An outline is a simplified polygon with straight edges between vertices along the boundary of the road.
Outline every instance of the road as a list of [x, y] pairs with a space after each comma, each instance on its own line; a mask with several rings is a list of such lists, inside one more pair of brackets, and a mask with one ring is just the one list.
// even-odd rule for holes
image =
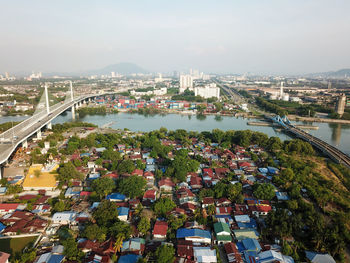
[[[0, 164], [6, 162], [11, 155], [19, 145], [30, 137], [43, 127], [52, 121], [52, 120], [63, 112], [72, 107], [76, 103], [88, 98], [88, 96], [77, 97], [74, 101], [70, 101], [63, 104], [60, 103], [50, 107], [50, 114], [47, 114], [46, 110], [39, 113], [25, 120], [19, 124], [1, 134], [0, 135]], [[96, 96], [95, 94], [90, 96]]]

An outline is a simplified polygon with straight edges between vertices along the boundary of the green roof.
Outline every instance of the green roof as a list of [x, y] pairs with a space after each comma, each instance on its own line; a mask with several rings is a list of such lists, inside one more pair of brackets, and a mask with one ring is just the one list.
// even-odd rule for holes
[[232, 239], [231, 235], [220, 235], [216, 236], [217, 241], [232, 241]]
[[233, 230], [235, 236], [238, 241], [239, 239], [239, 241], [243, 239], [248, 238], [258, 239], [259, 237], [259, 235], [255, 229], [236, 229], [238, 230]]
[[226, 232], [231, 233], [231, 231], [228, 224], [226, 223], [218, 222], [214, 224], [214, 228], [215, 234], [222, 232]]

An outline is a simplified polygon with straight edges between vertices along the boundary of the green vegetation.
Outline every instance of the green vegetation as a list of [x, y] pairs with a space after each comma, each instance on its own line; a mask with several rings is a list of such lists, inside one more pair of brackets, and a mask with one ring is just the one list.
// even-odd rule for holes
[[174, 95], [171, 99], [174, 100], [181, 100], [193, 102], [203, 102], [206, 100], [200, 96], [195, 96], [193, 91], [188, 91], [190, 90], [186, 89], [183, 94]]
[[106, 115], [107, 109], [106, 111], [106, 107], [102, 106], [104, 107], [83, 107], [78, 109], [77, 112], [78, 114], [79, 112], [79, 117], [83, 117], [87, 115]]
[[34, 243], [37, 238], [37, 236], [30, 236], [30, 237], [10, 238], [0, 239], [0, 245], [1, 251], [8, 253], [12, 255], [11, 258], [12, 260], [16, 259], [20, 260], [22, 253], [23, 255], [22, 251], [25, 247], [29, 246]]
[[269, 184], [265, 183], [267, 184], [255, 184], [253, 193], [254, 195], [257, 199], [268, 200], [272, 200], [275, 196], [275, 187], [274, 189], [273, 185]]
[[171, 199], [167, 198], [161, 198], [157, 200], [153, 207], [154, 212], [159, 216], [165, 217], [167, 214], [169, 212], [176, 207], [176, 205]]
[[117, 186], [118, 191], [124, 194], [130, 198], [142, 197], [144, 193], [144, 189], [146, 185], [146, 180], [142, 177], [135, 175], [118, 181], [117, 183], [118, 187]]
[[67, 161], [69, 162], [62, 164], [58, 170], [57, 180], [60, 182], [60, 185], [66, 184], [70, 186], [71, 184], [71, 180], [73, 179], [77, 179], [81, 180], [83, 179], [83, 175], [79, 172], [77, 171], [75, 167], [71, 161]]
[[100, 198], [101, 199], [111, 193], [112, 193], [116, 186], [114, 180], [108, 177], [102, 177], [93, 181], [91, 185], [92, 190], [97, 194]]
[[146, 217], [141, 217], [141, 218], [137, 226], [138, 231], [144, 236], [146, 235], [150, 228], [150, 220]]
[[173, 263], [175, 259], [175, 250], [173, 246], [167, 245], [162, 245], [158, 247], [155, 253], [156, 261], [159, 263]]

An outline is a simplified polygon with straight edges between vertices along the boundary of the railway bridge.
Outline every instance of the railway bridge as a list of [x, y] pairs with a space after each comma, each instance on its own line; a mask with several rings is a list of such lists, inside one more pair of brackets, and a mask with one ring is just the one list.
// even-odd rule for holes
[[300, 129], [293, 126], [286, 116], [281, 117], [277, 115], [271, 118], [272, 121], [278, 124], [285, 129], [285, 131], [290, 133], [294, 135], [296, 137], [308, 142], [329, 157], [336, 162], [339, 163], [343, 164], [350, 168], [350, 157], [335, 147], [312, 135], [311, 135], [304, 131]]

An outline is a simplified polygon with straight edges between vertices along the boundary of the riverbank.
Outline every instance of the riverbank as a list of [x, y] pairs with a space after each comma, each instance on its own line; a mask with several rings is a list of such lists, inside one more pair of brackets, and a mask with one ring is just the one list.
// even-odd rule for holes
[[292, 121], [310, 122], [328, 123], [343, 124], [349, 124], [350, 126], [350, 120], [332, 119], [324, 118], [306, 117], [302, 117], [294, 115], [288, 115], [288, 119]]
[[[281, 127], [277, 124], [275, 124], [271, 122], [263, 121], [256, 122], [252, 121], [248, 121], [247, 124], [251, 126], [257, 126], [274, 127]], [[295, 124], [294, 126], [298, 128], [303, 129], [318, 130], [319, 128], [318, 126], [310, 125], [303, 125]]]

